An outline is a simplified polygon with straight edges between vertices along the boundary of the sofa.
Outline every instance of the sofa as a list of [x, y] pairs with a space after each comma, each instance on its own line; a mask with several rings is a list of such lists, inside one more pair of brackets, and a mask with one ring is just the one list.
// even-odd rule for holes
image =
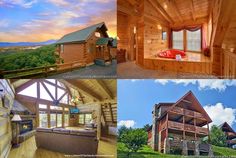
[[98, 146], [98, 142], [95, 130], [71, 130], [60, 128], [53, 128], [55, 129], [47, 128], [37, 128], [35, 138], [37, 147], [39, 148], [43, 148], [49, 150], [59, 152], [70, 155], [96, 155], [97, 153]]

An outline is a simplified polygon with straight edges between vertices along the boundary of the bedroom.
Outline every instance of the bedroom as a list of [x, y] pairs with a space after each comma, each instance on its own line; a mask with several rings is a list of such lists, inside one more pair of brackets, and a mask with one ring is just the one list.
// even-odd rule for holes
[[[231, 15], [236, 13], [233, 8], [235, 1], [231, 0], [228, 1], [216, 0], [149, 0], [145, 1], [141, 0], [136, 1], [128, 0], [130, 1], [118, 0], [118, 50], [118, 70], [118, 74], [121, 78], [136, 77], [140, 77], [144, 75], [149, 78], [153, 77], [182, 78], [194, 78], [197, 76], [204, 78], [235, 78], [236, 74], [235, 69], [235, 43], [236, 39], [235, 34], [235, 18]], [[124, 60], [119, 61], [120, 57]], [[128, 28], [126, 29], [119, 29], [120, 28]]]

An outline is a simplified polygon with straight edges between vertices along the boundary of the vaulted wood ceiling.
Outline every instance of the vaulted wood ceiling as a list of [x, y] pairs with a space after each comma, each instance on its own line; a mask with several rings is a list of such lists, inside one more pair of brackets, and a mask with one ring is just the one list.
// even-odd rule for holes
[[[203, 19], [207, 19], [212, 8], [212, 0], [147, 0], [143, 1], [146, 3], [150, 3], [152, 8], [153, 6], [161, 15], [165, 20], [165, 21], [171, 25], [182, 23], [198, 21], [200, 21]], [[118, 0], [118, 11], [120, 11], [127, 14], [131, 14], [135, 15], [135, 8], [137, 9], [138, 4], [139, 6], [140, 0]], [[149, 9], [150, 5], [145, 5], [144, 7], [145, 13], [150, 14]], [[158, 15], [150, 15], [154, 17]], [[131, 9], [126, 9], [129, 8]]]
[[[68, 80], [61, 79], [58, 81], [60, 81], [69, 87], [73, 88], [78, 91], [81, 95], [85, 96], [87, 103], [89, 102], [98, 101], [103, 102], [107, 100], [115, 100], [116, 98], [116, 80], [105, 79], [101, 80], [91, 79], [86, 79]], [[17, 89], [22, 86], [31, 81], [30, 79], [22, 79], [18, 80], [11, 80], [11, 82], [14, 88]]]

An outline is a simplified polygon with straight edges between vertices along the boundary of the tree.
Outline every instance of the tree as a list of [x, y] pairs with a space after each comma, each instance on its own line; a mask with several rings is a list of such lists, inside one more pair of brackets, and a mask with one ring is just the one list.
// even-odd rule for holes
[[222, 130], [215, 125], [214, 124], [211, 128], [210, 133], [211, 143], [214, 145], [223, 147], [226, 146], [226, 136]]
[[119, 143], [121, 140], [121, 136], [126, 132], [130, 130], [131, 130], [131, 128], [127, 128], [127, 127], [123, 125], [124, 126], [121, 126], [118, 130], [118, 139]]
[[148, 140], [147, 132], [143, 129], [129, 129], [129, 130], [124, 132], [120, 137], [120, 141], [125, 144], [125, 146], [129, 149], [128, 156], [130, 155], [130, 152], [137, 152], [143, 145], [147, 144], [147, 138]]
[[145, 124], [147, 125], [144, 125], [143, 129], [146, 131], [148, 131], [148, 130], [151, 126], [149, 124]]

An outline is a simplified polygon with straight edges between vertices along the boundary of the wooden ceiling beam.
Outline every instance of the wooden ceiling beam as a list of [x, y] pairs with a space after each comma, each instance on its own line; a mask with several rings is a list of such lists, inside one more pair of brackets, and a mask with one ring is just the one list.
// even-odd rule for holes
[[174, 23], [173, 19], [172, 19], [162, 6], [161, 6], [157, 0], [146, 0], [159, 12], [160, 12], [163, 17], [170, 23]]
[[193, 0], [190, 0], [191, 6], [190, 4], [191, 10], [191, 12], [193, 20], [195, 21], [196, 19], [195, 11], [194, 4]]
[[15, 87], [16, 94], [28, 87], [39, 80], [35, 79], [32, 79], [34, 80], [30, 80], [20, 86], [16, 88]]
[[172, 5], [173, 10], [174, 8], [177, 13], [177, 15], [181, 22], [183, 22], [184, 21], [181, 15], [180, 10], [179, 10], [177, 5], [175, 1], [168, 1], [168, 3], [171, 7]]
[[[53, 101], [51, 101], [43, 99], [38, 98], [38, 99], [33, 97], [21, 95], [19, 94], [16, 95], [16, 100], [20, 101], [19, 100], [23, 103], [25, 101], [29, 102], [38, 103], [49, 105], [53, 105]], [[58, 105], [65, 107], [74, 107], [74, 106], [62, 103], [61, 103]]]
[[86, 95], [91, 98], [95, 100], [96, 101], [102, 101], [102, 98], [88, 88], [86, 86], [75, 80], [60, 80], [62, 79], [58, 80], [61, 81], [61, 82], [66, 84], [67, 85], [72, 87], [78, 91], [85, 94]]
[[89, 81], [97, 87], [101, 89], [106, 95], [108, 99], [113, 99], [114, 98], [112, 93], [107, 86], [102, 80], [96, 80], [94, 79]]

